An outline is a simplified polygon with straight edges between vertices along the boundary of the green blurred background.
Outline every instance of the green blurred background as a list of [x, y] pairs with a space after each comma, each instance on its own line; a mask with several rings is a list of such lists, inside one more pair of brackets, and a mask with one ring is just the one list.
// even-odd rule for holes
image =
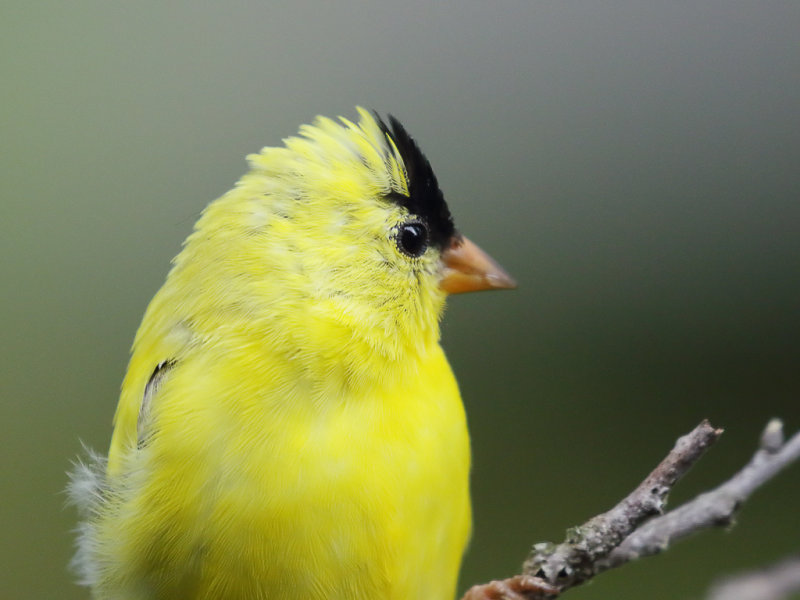
[[[461, 586], [515, 573], [531, 542], [562, 539], [565, 528], [607, 508], [635, 485], [683, 433], [705, 416], [727, 430], [722, 440], [673, 494], [672, 505], [724, 479], [748, 458], [768, 417], [782, 416], [791, 432], [800, 428], [800, 6], [799, 2], [391, 2], [288, 3], [30, 2], [11, 0], [0, 9], [0, 136], [2, 383], [1, 599], [88, 598], [67, 572], [75, 514], [64, 506], [65, 474], [81, 443], [104, 450], [130, 343], [142, 313], [203, 205], [228, 189], [245, 168], [244, 155], [279, 141], [318, 114], [355, 116], [355, 103], [400, 116], [433, 162], [460, 228], [499, 259], [521, 282], [517, 292], [454, 297], [445, 322], [443, 339], [460, 380], [471, 421], [474, 450], [475, 533]], [[664, 555], [608, 574], [569, 595], [570, 599], [699, 599], [713, 577], [764, 563], [800, 548], [800, 469], [796, 466], [751, 499], [731, 532], [715, 531], [683, 543]]]

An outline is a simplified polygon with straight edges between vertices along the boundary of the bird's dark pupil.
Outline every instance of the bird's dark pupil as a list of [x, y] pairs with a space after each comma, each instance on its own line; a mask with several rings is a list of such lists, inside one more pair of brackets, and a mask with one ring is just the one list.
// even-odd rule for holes
[[400, 245], [402, 250], [413, 257], [421, 256], [427, 248], [427, 230], [424, 224], [418, 222], [403, 224], [400, 234]]

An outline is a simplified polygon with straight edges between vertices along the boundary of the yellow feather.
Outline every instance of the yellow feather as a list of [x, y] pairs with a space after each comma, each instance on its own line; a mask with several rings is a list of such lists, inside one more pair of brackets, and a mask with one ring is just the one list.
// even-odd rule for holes
[[77, 564], [95, 598], [122, 600], [357, 599], [448, 600], [454, 596], [457, 574], [470, 529], [468, 482], [470, 457], [465, 417], [456, 383], [438, 340], [445, 295], [438, 287], [438, 253], [432, 249], [413, 261], [398, 250], [392, 231], [409, 216], [405, 208], [386, 199], [392, 193], [409, 194], [408, 170], [397, 146], [371, 114], [359, 108], [359, 123], [319, 118], [280, 148], [268, 148], [248, 157], [251, 169], [230, 191], [206, 208], [148, 309], [137, 334], [117, 410], [106, 470], [84, 468], [73, 490], [86, 501]]

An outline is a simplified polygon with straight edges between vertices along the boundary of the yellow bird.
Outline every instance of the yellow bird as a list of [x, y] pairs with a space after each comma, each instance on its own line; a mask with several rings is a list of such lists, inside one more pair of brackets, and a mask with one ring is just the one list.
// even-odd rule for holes
[[83, 512], [74, 564], [94, 598], [104, 600], [450, 600], [455, 594], [458, 570], [470, 531], [471, 513], [468, 487], [470, 452], [465, 416], [457, 384], [441, 347], [439, 323], [447, 293], [514, 287], [514, 282], [494, 261], [457, 231], [430, 164], [401, 124], [359, 109], [359, 122], [319, 118], [280, 146], [249, 156], [250, 170], [232, 190], [207, 206], [143, 317], [121, 391], [108, 458], [93, 457], [77, 466], [69, 492]]

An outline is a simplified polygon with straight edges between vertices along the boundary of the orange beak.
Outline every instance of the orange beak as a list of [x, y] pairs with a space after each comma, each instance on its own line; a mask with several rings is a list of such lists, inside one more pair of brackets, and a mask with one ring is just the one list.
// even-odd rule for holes
[[486, 253], [468, 239], [456, 234], [449, 245], [442, 253], [441, 258], [443, 268], [439, 286], [442, 290], [450, 294], [495, 289], [508, 289], [515, 288], [517, 284], [513, 278]]

